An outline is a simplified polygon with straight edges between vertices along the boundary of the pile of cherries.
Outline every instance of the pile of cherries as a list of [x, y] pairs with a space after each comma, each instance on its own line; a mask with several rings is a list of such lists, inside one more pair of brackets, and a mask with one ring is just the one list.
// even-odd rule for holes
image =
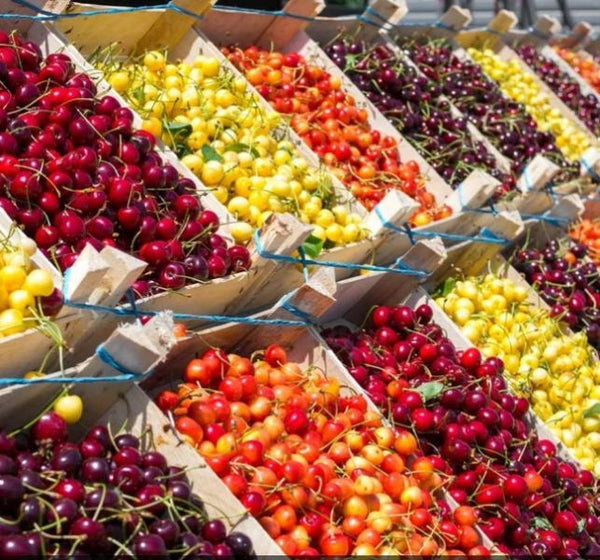
[[370, 45], [360, 41], [343, 40], [332, 43], [326, 50], [329, 56], [352, 80], [365, 95], [400, 131], [446, 181], [456, 188], [475, 168], [485, 171], [503, 183], [495, 196], [499, 198], [516, 187], [515, 178], [498, 170], [495, 159], [481, 142], [474, 142], [467, 131], [467, 120], [463, 117], [455, 118], [447, 101], [439, 99], [442, 89], [405, 62], [400, 55], [384, 45]]
[[527, 280], [551, 307], [550, 314], [564, 322], [575, 331], [585, 331], [589, 342], [595, 349], [600, 349], [600, 273], [594, 262], [587, 257], [588, 247], [581, 243], [574, 243], [569, 240], [551, 240], [540, 250], [523, 248], [515, 253], [511, 259], [511, 263]]
[[189, 281], [204, 281], [248, 269], [251, 256], [244, 246], [227, 246], [226, 240], [218, 234], [219, 220], [215, 213], [203, 208], [193, 181], [180, 176], [175, 168], [161, 159], [151, 134], [133, 128], [133, 113], [110, 96], [98, 96], [95, 85], [88, 75], [79, 72], [67, 54], [57, 53], [43, 57], [37, 44], [0, 32], [0, 205], [62, 270], [69, 268], [87, 243], [99, 250], [109, 245], [135, 255], [148, 263], [148, 272], [133, 287], [140, 296], [181, 288]]
[[584, 95], [578, 82], [567, 73], [562, 70], [555, 62], [543, 56], [537, 48], [525, 44], [516, 50], [519, 55], [566, 105], [572, 110], [592, 133], [596, 136], [600, 135], [600, 101], [591, 93]]
[[540, 131], [532, 118], [521, 105], [511, 100], [504, 95], [498, 85], [487, 77], [480, 66], [467, 59], [461, 60], [453, 53], [452, 48], [445, 40], [407, 39], [399, 44], [404, 51], [426, 76], [435, 83], [452, 102], [488, 139], [500, 153], [509, 159], [513, 173], [519, 176], [536, 154], [542, 154], [557, 165], [563, 168], [560, 183], [578, 177], [578, 165], [568, 162], [554, 143], [552, 133]]
[[596, 555], [600, 552], [600, 506], [595, 478], [592, 474], [558, 458], [555, 445], [547, 440], [541, 440], [528, 425], [528, 401], [510, 393], [502, 376], [503, 364], [498, 358], [483, 359], [475, 347], [458, 352], [440, 327], [432, 321], [432, 308], [424, 303], [414, 311], [408, 306], [376, 307], [366, 328], [354, 331], [343, 325], [324, 331], [326, 341], [348, 368], [349, 372], [398, 428], [410, 428], [418, 437], [422, 450], [438, 468], [447, 474], [450, 494], [460, 505], [472, 505], [477, 512], [480, 526], [502, 553], [517, 557], [541, 557], [558, 556], [568, 558]]
[[371, 127], [369, 123], [367, 109], [358, 107], [352, 95], [342, 89], [340, 79], [296, 52], [282, 53], [260, 50], [255, 45], [244, 49], [229, 47], [222, 50], [258, 91], [278, 112], [291, 115], [290, 124], [315, 153], [326, 163], [367, 209], [372, 210], [390, 189], [398, 189], [420, 203], [421, 208], [413, 218], [413, 225], [425, 225], [430, 221], [448, 217], [452, 211], [447, 206], [437, 207], [434, 195], [428, 191], [417, 161], [401, 161], [396, 140]]
[[139, 439], [131, 434], [122, 434], [113, 438], [104, 425], [93, 426], [79, 444], [69, 442], [67, 426], [64, 420], [54, 412], [47, 412], [34, 424], [29, 433], [21, 432], [16, 438], [0, 433], [0, 556], [36, 558], [106, 558], [110, 557], [137, 558], [192, 558], [208, 556], [242, 559], [254, 557], [252, 541], [244, 534], [235, 531], [228, 535], [224, 523], [217, 519], [207, 520], [201, 500], [193, 494], [183, 469], [168, 466], [166, 458], [157, 451], [142, 451]]

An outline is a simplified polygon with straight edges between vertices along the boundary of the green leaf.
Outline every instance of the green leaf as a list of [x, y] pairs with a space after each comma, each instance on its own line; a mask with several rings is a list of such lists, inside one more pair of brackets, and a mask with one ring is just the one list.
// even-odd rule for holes
[[600, 413], [600, 403], [596, 403], [591, 407], [583, 411], [583, 419], [591, 417], [596, 416]]
[[311, 234], [303, 244], [302, 247], [305, 253], [309, 258], [314, 259], [318, 257], [322, 250], [324, 245], [324, 241], [316, 237]]
[[237, 153], [246, 152], [250, 153], [254, 158], [258, 158], [259, 154], [257, 150], [251, 146], [247, 144], [241, 143], [234, 143], [226, 147], [227, 151], [232, 151]]
[[205, 144], [201, 149], [202, 154], [204, 162], [213, 161], [224, 162], [222, 157], [210, 144]]
[[552, 525], [551, 524], [546, 518], [540, 517], [534, 517], [531, 522], [531, 523], [534, 528], [543, 529], [552, 529]]
[[435, 381], [424, 383], [424, 384], [414, 389], [417, 392], [421, 395], [424, 401], [427, 401], [435, 398], [441, 394], [445, 387], [443, 383]]
[[185, 144], [183, 143], [176, 143], [175, 146], [175, 151], [179, 158], [195, 153]]
[[173, 121], [174, 122], [169, 122], [165, 125], [165, 129], [173, 136], [180, 136], [185, 138], [191, 134], [193, 130], [191, 124], [186, 123], [182, 123]]
[[431, 296], [435, 298], [440, 297], [445, 297], [449, 295], [454, 289], [456, 285], [457, 281], [454, 277], [448, 277], [435, 291]]

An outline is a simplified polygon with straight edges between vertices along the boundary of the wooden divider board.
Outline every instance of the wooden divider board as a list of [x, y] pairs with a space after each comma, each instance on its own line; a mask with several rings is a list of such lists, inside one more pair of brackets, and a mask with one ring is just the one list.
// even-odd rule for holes
[[[175, 46], [194, 23], [197, 18], [176, 11], [155, 9], [128, 11], [119, 6], [107, 6], [77, 2], [67, 2], [63, 0], [53, 0], [62, 4], [62, 11], [66, 11], [70, 14], [78, 14], [114, 10], [116, 13], [102, 13], [58, 20], [56, 24], [61, 31], [70, 37], [71, 41], [85, 51], [111, 46], [112, 33], [104, 34], [105, 29], [111, 29], [116, 35], [123, 38], [122, 49], [127, 52], [133, 51], [140, 52], [155, 43], [157, 36], [164, 41], [161, 46], [169, 48]], [[198, 17], [202, 17], [215, 0], [175, 0], [171, 4]]]

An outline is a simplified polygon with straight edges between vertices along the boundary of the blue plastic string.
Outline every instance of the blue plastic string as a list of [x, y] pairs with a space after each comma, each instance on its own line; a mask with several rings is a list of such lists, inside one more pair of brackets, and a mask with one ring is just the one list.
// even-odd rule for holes
[[417, 231], [410, 228], [407, 223], [399, 227], [387, 221], [377, 206], [374, 212], [386, 229], [387, 228], [398, 233], [402, 233], [408, 235], [413, 245], [415, 237], [430, 238], [438, 237], [452, 241], [469, 241], [478, 242], [501, 245], [505, 245], [509, 242], [495, 235], [485, 228], [481, 230], [480, 235], [471, 236], [459, 234], [436, 232]]
[[[35, 15], [23, 14], [1, 13], [0, 19], [19, 19], [45, 21], [49, 21], [101, 15], [127, 13], [146, 11], [172, 10], [197, 19], [203, 19], [202, 15], [182, 7], [170, 1], [164, 4], [134, 7], [116, 7], [94, 10], [87, 10], [82, 12], [60, 13], [53, 13], [32, 4], [26, 0], [9, 0], [14, 3], [35, 12]], [[310, 22], [318, 20], [318, 16], [306, 16], [281, 10], [271, 11], [255, 8], [240, 8], [233, 6], [217, 6], [218, 11], [247, 14], [267, 15], [273, 17], [281, 17]], [[369, 7], [365, 11], [383, 23], [377, 23], [361, 14], [355, 17], [360, 21], [380, 29], [392, 27], [428, 27], [432, 26], [431, 22], [394, 24]], [[436, 21], [433, 26], [456, 31], [441, 21]]]
[[288, 301], [296, 294], [296, 289], [288, 294], [283, 298], [279, 304], [279, 306], [287, 311], [292, 314], [302, 319], [308, 323], [313, 324], [318, 322], [315, 316], [301, 309], [294, 305]]
[[65, 385], [76, 384], [101, 383], [122, 382], [131, 381], [137, 377], [132, 375], [118, 375], [116, 376], [82, 377], [42, 377], [29, 379], [19, 378], [0, 378], [0, 386], [26, 385], [35, 384], [61, 384]]
[[[248, 324], [253, 325], [264, 325], [287, 326], [295, 327], [300, 326], [309, 326], [306, 322], [300, 321], [280, 319], [265, 319], [243, 316], [215, 315], [193, 314], [180, 313], [174, 312], [172, 315], [174, 320], [187, 321], [200, 321], [220, 323], [227, 323], [231, 322]], [[64, 305], [78, 309], [102, 313], [108, 313], [119, 316], [133, 316], [137, 317], [141, 314], [152, 317], [158, 315], [160, 311], [141, 311], [136, 308], [131, 308], [123, 306], [119, 307], [111, 307], [94, 304], [74, 302], [68, 297], [71, 268], [65, 272], [63, 279], [63, 290]]]
[[260, 239], [257, 229], [254, 234], [254, 241], [256, 250], [261, 257], [292, 264], [313, 265], [352, 270], [366, 270], [376, 272], [389, 272], [400, 273], [408, 276], [423, 277], [429, 276], [427, 272], [415, 270], [401, 263], [398, 268], [364, 264], [346, 263], [324, 260], [319, 261], [312, 259], [300, 259], [285, 255], [276, 254], [265, 250]]
[[532, 219], [541, 221], [557, 226], [562, 226], [567, 224], [571, 222], [569, 218], [554, 216], [549, 215], [547, 212], [543, 214], [521, 214], [521, 217], [525, 219]]
[[135, 378], [142, 377], [151, 372], [149, 371], [145, 372], [141, 374], [135, 373], [130, 370], [115, 360], [113, 356], [111, 356], [102, 344], [97, 347], [95, 352], [99, 359], [120, 373], [125, 376], [129, 376]]
[[28, 385], [33, 384], [61, 384], [65, 385], [76, 384], [101, 383], [112, 382], [124, 382], [136, 380], [148, 375], [152, 372], [152, 368], [142, 373], [133, 372], [116, 361], [108, 352], [103, 345], [99, 345], [95, 352], [99, 359], [120, 373], [120, 375], [91, 377], [38, 377], [29, 379], [21, 378], [0, 378], [0, 386]]
[[600, 182], [600, 175], [594, 168], [587, 160], [585, 157], [581, 157], [579, 161], [580, 163], [588, 173], [591, 177], [594, 182]]
[[304, 248], [301, 245], [298, 250], [299, 255], [299, 259], [301, 263], [302, 267], [303, 277], [305, 283], [308, 283], [309, 279], [309, 272], [308, 267], [306, 261], [306, 256]]

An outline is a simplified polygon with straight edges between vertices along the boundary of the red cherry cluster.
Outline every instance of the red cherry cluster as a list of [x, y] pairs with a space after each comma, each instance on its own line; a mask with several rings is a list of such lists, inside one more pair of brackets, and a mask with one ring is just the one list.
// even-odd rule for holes
[[554, 444], [546, 440], [540, 440], [527, 423], [528, 402], [510, 393], [502, 376], [503, 363], [495, 357], [483, 361], [477, 348], [459, 352], [432, 320], [432, 308], [423, 304], [414, 311], [406, 306], [378, 307], [374, 310], [369, 328], [353, 332], [343, 325], [324, 332], [325, 337], [331, 347], [347, 366], [349, 371], [396, 426], [412, 429], [418, 437], [423, 452], [448, 475], [448, 488], [452, 497], [461, 505], [470, 505], [475, 508], [482, 528], [504, 553], [519, 557], [560, 555], [566, 558], [595, 555], [600, 551], [600, 507], [597, 484], [592, 474], [558, 458]]
[[300, 365], [289, 361], [282, 346], [270, 345], [256, 361], [218, 349], [210, 349], [187, 365], [183, 383], [176, 393], [167, 389], [157, 396], [157, 405], [174, 416], [176, 427], [187, 442], [192, 444], [288, 556], [394, 556], [400, 554], [428, 557], [446, 554], [490, 555], [475, 527], [475, 515], [454, 516], [447, 503], [435, 495], [443, 480], [433, 462], [419, 453], [415, 437], [408, 430], [386, 426], [380, 414], [367, 408], [365, 396], [350, 393], [344, 397], [339, 380], [327, 376], [315, 366], [303, 371]]
[[292, 115], [290, 123], [294, 129], [368, 210], [372, 210], [390, 189], [398, 189], [417, 201], [422, 206], [412, 219], [412, 225], [423, 226], [431, 221], [448, 217], [452, 210], [446, 205], [438, 206], [433, 195], [426, 188], [425, 180], [416, 161], [412, 160], [400, 162], [397, 141], [370, 127], [367, 109], [358, 107], [353, 96], [342, 89], [341, 80], [296, 52], [282, 53], [260, 50], [255, 45], [245, 49], [233, 48], [221, 49], [228, 57], [246, 76], [259, 92], [278, 112]]
[[79, 444], [69, 442], [66, 422], [54, 412], [47, 412], [34, 424], [29, 434], [21, 433], [15, 438], [0, 433], [0, 556], [15, 558], [94, 558], [127, 557], [180, 558], [192, 554], [241, 559], [254, 557], [252, 542], [246, 535], [238, 532], [227, 534], [225, 525], [219, 519], [207, 520], [201, 500], [193, 494], [183, 469], [168, 466], [166, 458], [157, 451], [143, 451], [138, 438], [131, 434], [122, 434], [113, 438], [104, 425], [93, 426]]
[[437, 84], [408, 65], [400, 55], [387, 46], [346, 39], [328, 45], [327, 52], [338, 66], [343, 69], [357, 86], [381, 111], [449, 184], [455, 188], [475, 169], [486, 171], [502, 183], [497, 194], [498, 198], [515, 189], [516, 184], [515, 175], [504, 173], [498, 169], [494, 158], [482, 142], [474, 141], [467, 130], [467, 121], [465, 117], [456, 118], [449, 103], [439, 99], [443, 92]]
[[139, 296], [146, 296], [163, 289], [179, 289], [189, 281], [203, 281], [250, 268], [249, 250], [240, 246], [227, 247], [225, 239], [216, 233], [220, 221], [215, 213], [203, 208], [193, 182], [180, 176], [173, 166], [163, 162], [151, 134], [133, 128], [133, 113], [110, 96], [98, 96], [95, 85], [88, 75], [78, 72], [67, 53], [55, 53], [43, 58], [38, 44], [0, 32], [0, 205], [63, 271], [70, 267], [87, 243], [99, 250], [107, 244], [135, 255], [148, 263], [149, 271], [134, 287]]

